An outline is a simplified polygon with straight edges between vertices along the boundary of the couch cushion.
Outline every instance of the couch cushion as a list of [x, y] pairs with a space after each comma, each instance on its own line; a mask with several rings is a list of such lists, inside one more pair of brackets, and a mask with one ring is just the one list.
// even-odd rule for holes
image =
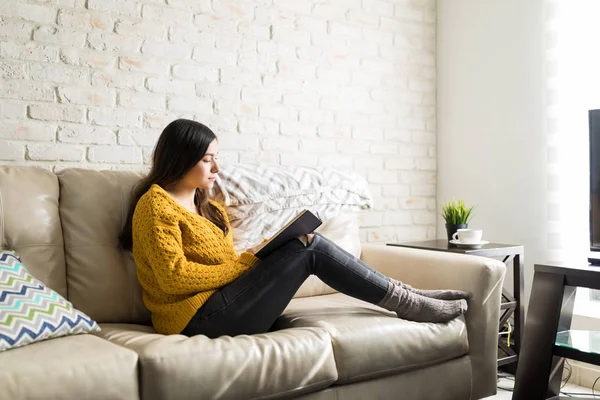
[[70, 399], [107, 400], [118, 399], [129, 400], [139, 398], [137, 362], [138, 358], [135, 352], [116, 345], [92, 335], [78, 335], [54, 339], [32, 344], [24, 347], [0, 353], [0, 385], [2, 392], [0, 397], [4, 399], [28, 399], [32, 400], [59, 399]]
[[183, 335], [157, 335], [151, 327], [136, 325], [114, 324], [102, 324], [99, 335], [119, 345], [135, 350], [139, 354], [141, 367], [141, 394], [144, 399], [170, 399], [177, 400], [214, 398], [223, 399], [245, 399], [275, 397], [305, 393], [321, 389], [333, 383], [337, 377], [331, 344], [331, 338], [327, 332], [318, 328], [300, 328], [249, 336], [245, 335], [233, 337], [224, 336], [217, 339], [211, 339], [201, 335], [189, 338]]
[[453, 359], [468, 353], [467, 333], [464, 319], [460, 317], [446, 324], [418, 323], [399, 319], [394, 313], [339, 293], [322, 296], [293, 299], [280, 318], [276, 321], [275, 329], [294, 327], [318, 327], [327, 330], [331, 336], [339, 378], [337, 384], [367, 379], [377, 376], [411, 370]]
[[43, 340], [69, 335], [99, 331], [98, 325], [86, 315], [73, 308], [72, 304], [32, 276], [14, 253], [6, 251], [0, 251], [0, 351], [12, 349]]
[[33, 167], [5, 167], [0, 167], [0, 249], [11, 249], [17, 251], [23, 261], [28, 267], [31, 273], [44, 283], [63, 296], [67, 296], [67, 289], [63, 237], [58, 208], [59, 198], [59, 187], [57, 177], [52, 173], [44, 169]]
[[135, 265], [131, 253], [120, 249], [118, 239], [125, 222], [129, 208], [132, 187], [142, 177], [140, 173], [124, 171], [97, 171], [81, 169], [65, 169], [58, 174], [60, 185], [60, 214], [64, 233], [69, 299], [74, 306], [87, 314], [98, 322], [118, 322], [149, 323], [149, 313], [142, 301], [142, 291], [137, 278]]
[[334, 385], [321, 391], [301, 396], [295, 400], [321, 400], [332, 399], [355, 400], [375, 399], [388, 400], [459, 400], [474, 399], [471, 388], [472, 387], [471, 361], [469, 356], [462, 357], [438, 364], [398, 374], [384, 376], [343, 385]]

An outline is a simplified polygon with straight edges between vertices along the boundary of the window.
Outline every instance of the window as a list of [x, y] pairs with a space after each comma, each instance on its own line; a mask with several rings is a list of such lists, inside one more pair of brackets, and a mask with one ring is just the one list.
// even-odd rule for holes
[[[600, 36], [600, 24], [596, 23], [600, 12], [600, 0], [546, 0], [545, 47], [546, 109], [545, 119], [547, 146], [547, 180], [548, 202], [546, 209], [548, 262], [586, 263], [589, 252], [589, 140], [588, 110], [600, 108], [600, 54], [597, 43]], [[600, 292], [578, 287], [574, 313], [600, 319]]]

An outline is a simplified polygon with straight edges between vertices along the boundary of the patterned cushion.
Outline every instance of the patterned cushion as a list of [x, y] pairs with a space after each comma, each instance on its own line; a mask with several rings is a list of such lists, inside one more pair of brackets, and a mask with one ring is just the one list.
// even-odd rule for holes
[[333, 168], [267, 165], [236, 164], [225, 166], [219, 173], [215, 186], [209, 196], [224, 206], [231, 223], [235, 249], [239, 252], [258, 243], [264, 238], [270, 237], [286, 223], [304, 209], [309, 209], [324, 221], [348, 212], [355, 212], [372, 208], [372, 199], [367, 182], [358, 174]]
[[0, 251], [0, 351], [7, 350], [43, 340], [80, 333], [96, 332], [100, 330], [97, 324], [86, 315], [73, 308], [71, 303], [36, 279], [29, 273], [16, 254], [10, 251]]

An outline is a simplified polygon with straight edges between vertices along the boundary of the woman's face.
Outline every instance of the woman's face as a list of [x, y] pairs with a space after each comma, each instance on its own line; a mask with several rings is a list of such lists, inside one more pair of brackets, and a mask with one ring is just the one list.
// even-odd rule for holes
[[216, 175], [220, 170], [217, 162], [218, 146], [218, 142], [214, 139], [207, 149], [206, 153], [190, 171], [186, 175], [184, 179], [190, 186], [196, 187], [202, 189], [211, 189], [213, 186], [215, 181]]

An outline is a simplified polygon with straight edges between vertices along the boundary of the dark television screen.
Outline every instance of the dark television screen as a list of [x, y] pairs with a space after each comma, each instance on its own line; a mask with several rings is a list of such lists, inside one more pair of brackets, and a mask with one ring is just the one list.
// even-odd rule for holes
[[600, 251], [600, 110], [589, 110], [589, 128], [590, 170], [590, 246], [592, 251]]

